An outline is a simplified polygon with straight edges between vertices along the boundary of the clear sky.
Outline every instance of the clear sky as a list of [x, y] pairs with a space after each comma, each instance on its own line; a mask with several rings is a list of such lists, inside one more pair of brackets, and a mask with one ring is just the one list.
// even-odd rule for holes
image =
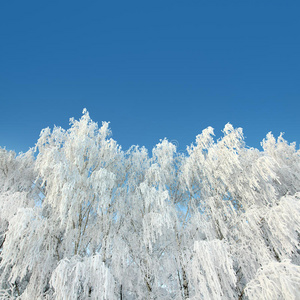
[[26, 151], [35, 144], [42, 128], [55, 125], [68, 128], [70, 117], [79, 118], [85, 106], [95, 122], [110, 121], [114, 137], [124, 150], [134, 144], [143, 145], [151, 149], [162, 137], [178, 141], [181, 150], [194, 141], [197, 134], [208, 126], [214, 127], [217, 138], [222, 135], [221, 130], [228, 121], [236, 127], [243, 127], [248, 146], [260, 147], [260, 142], [270, 130], [277, 136], [283, 130], [286, 140], [300, 142], [300, 124], [299, 119], [300, 95], [300, 1], [254, 0], [211, 0], [91, 1], [54, 1], [9, 0], [0, 2], [0, 146], [19, 151]]

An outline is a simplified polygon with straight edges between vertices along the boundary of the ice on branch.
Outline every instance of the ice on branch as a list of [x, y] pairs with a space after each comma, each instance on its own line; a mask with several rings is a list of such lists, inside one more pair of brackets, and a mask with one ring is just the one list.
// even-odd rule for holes
[[106, 268], [99, 255], [82, 258], [78, 256], [74, 256], [70, 260], [66, 259], [62, 260], [52, 274], [50, 282], [54, 290], [54, 297], [57, 299], [67, 300], [78, 299], [97, 299], [102, 300], [109, 299], [114, 292], [114, 280], [108, 268]]
[[245, 292], [250, 300], [259, 299], [263, 300], [276, 299], [286, 299], [295, 300], [300, 298], [300, 266], [292, 264], [289, 260], [284, 260], [281, 262], [272, 262], [267, 265], [265, 265], [260, 269], [258, 271], [255, 278], [246, 285]]

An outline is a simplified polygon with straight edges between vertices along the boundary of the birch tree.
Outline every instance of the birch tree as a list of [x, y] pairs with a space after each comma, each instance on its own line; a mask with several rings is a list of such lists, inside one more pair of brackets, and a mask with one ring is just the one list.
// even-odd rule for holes
[[125, 152], [111, 137], [109, 123], [105, 122], [100, 126], [90, 118], [89, 114], [85, 109], [80, 120], [70, 119], [70, 128], [66, 130], [58, 127], [43, 129], [34, 148], [24, 154], [17, 154], [0, 148], [0, 299], [206, 299], [298, 299], [300, 292], [300, 252], [299, 247], [300, 225], [300, 153], [295, 143], [290, 144], [280, 135], [276, 140], [270, 132], [263, 141], [261, 150], [246, 147], [242, 129], [226, 124], [221, 138], [215, 139], [213, 128], [209, 127], [196, 137], [195, 143], [187, 147], [186, 154], [178, 153], [175, 145], [165, 139], [159, 141], [150, 154], [145, 147], [133, 146]]

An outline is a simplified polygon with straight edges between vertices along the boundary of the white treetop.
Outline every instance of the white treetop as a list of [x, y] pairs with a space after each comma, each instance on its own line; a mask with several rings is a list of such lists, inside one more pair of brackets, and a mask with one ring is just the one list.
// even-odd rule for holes
[[188, 147], [186, 154], [178, 153], [175, 145], [165, 139], [156, 144], [150, 156], [144, 147], [133, 146], [126, 152], [110, 137], [109, 123], [103, 122], [101, 127], [91, 120], [88, 112], [84, 110], [80, 120], [70, 119], [70, 128], [66, 130], [59, 127], [43, 129], [35, 147], [24, 154], [19, 154], [0, 148], [0, 299], [99, 299], [106, 300], [121, 299], [205, 299], [300, 299], [300, 152], [294, 143], [288, 144], [281, 134], [277, 141], [270, 132], [262, 143], [262, 151], [245, 146], [242, 128], [235, 129], [230, 123], [225, 125], [223, 137], [218, 140], [214, 138], [213, 128], [209, 127], [196, 137], [195, 143]]

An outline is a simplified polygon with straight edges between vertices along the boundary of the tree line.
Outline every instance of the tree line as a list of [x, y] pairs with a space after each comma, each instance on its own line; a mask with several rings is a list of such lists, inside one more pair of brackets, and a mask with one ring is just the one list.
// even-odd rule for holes
[[112, 138], [108, 123], [104, 122], [100, 128], [85, 109], [80, 120], [70, 119], [70, 129], [65, 130], [60, 127], [43, 129], [34, 148], [25, 153], [17, 155], [13, 152], [0, 147], [0, 299], [159, 299], [300, 299], [300, 152], [294, 143], [290, 144], [280, 135], [276, 140], [270, 132], [263, 141], [261, 151], [245, 146], [242, 128], [235, 128], [230, 124], [225, 125], [222, 138], [215, 140], [213, 128], [207, 127], [187, 149], [186, 154], [177, 151], [176, 146], [164, 138], [150, 152], [144, 147], [133, 146], [125, 152]]

